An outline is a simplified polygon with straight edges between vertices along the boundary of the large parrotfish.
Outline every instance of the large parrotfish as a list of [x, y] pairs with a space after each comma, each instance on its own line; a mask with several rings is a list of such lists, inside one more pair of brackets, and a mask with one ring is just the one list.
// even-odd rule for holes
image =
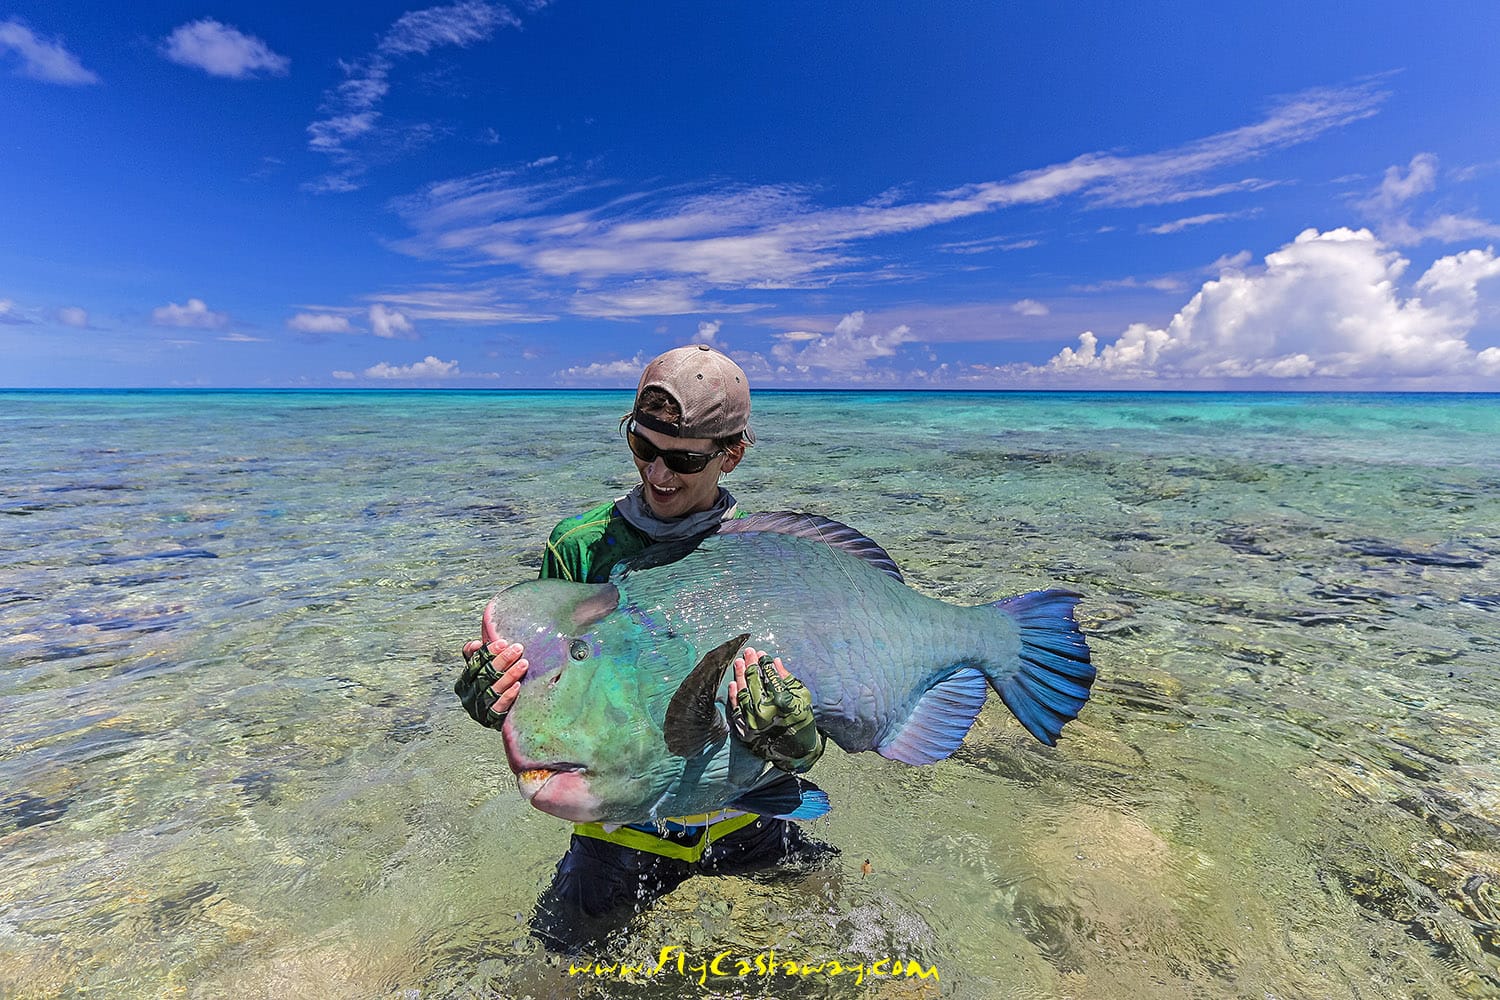
[[732, 661], [746, 643], [776, 652], [811, 693], [818, 727], [845, 752], [872, 751], [915, 766], [945, 759], [962, 743], [992, 687], [1029, 733], [1050, 746], [1085, 704], [1095, 674], [1088, 647], [1072, 616], [1079, 595], [1062, 589], [1033, 592], [970, 608], [928, 598], [905, 585], [894, 561], [877, 545], [846, 525], [805, 514], [770, 513], [733, 520], [697, 543], [663, 543], [615, 567], [607, 584], [581, 584], [547, 579], [518, 583], [499, 592], [484, 611], [484, 635], [523, 643], [530, 668], [503, 728], [505, 750], [523, 796], [541, 811], [575, 822], [635, 823], [731, 808], [797, 819], [811, 819], [828, 811], [827, 796], [806, 780], [792, 781], [749, 752], [727, 725], [725, 704]]

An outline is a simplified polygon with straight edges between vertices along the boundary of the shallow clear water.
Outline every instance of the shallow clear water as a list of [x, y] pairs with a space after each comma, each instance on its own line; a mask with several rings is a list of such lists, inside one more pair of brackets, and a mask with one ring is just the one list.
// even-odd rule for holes
[[[1093, 700], [1055, 751], [1034, 743], [993, 698], [959, 754], [925, 769], [831, 751], [815, 772], [835, 810], [810, 826], [844, 855], [824, 871], [692, 881], [635, 922], [603, 959], [655, 964], [663, 948], [680, 947], [685, 973], [575, 975], [528, 939], [524, 919], [567, 842], [567, 825], [528, 808], [515, 792], [498, 737], [469, 723], [449, 690], [461, 646], [495, 588], [536, 573], [540, 542], [557, 518], [624, 491], [634, 471], [614, 427], [629, 398], [618, 393], [0, 393], [0, 996], [535, 997], [1433, 997], [1500, 997], [1500, 396], [761, 394], [755, 403], [760, 443], [726, 483], [747, 507], [803, 509], [846, 519], [883, 543], [922, 592], [967, 604], [1052, 584], [1077, 588], [1100, 675]], [[732, 962], [774, 950], [782, 961], [916, 959], [939, 979], [735, 973]], [[691, 971], [728, 950], [720, 978]]]

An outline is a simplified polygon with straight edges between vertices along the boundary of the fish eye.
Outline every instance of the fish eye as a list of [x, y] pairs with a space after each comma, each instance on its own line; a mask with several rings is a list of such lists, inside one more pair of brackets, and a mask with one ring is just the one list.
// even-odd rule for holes
[[570, 642], [569, 651], [570, 658], [577, 661], [588, 659], [591, 654], [591, 649], [589, 643], [581, 639], [574, 639]]

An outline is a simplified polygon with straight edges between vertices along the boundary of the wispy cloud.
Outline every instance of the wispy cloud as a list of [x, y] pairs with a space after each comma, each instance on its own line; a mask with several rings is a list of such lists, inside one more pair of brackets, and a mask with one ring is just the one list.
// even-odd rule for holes
[[260, 38], [246, 34], [211, 17], [180, 25], [163, 41], [161, 50], [164, 57], [177, 64], [203, 70], [211, 75], [234, 79], [247, 79], [262, 74], [281, 76], [289, 72], [291, 60], [276, 53]]
[[413, 320], [482, 324], [540, 323], [555, 320], [556, 314], [536, 312], [507, 300], [498, 282], [487, 281], [463, 285], [429, 285], [401, 291], [387, 291], [371, 297], [379, 302], [399, 307]]
[[490, 39], [500, 27], [518, 27], [521, 20], [506, 7], [474, 0], [461, 0], [457, 3], [407, 12], [395, 20], [368, 55], [342, 64], [347, 78], [324, 98], [323, 117], [308, 126], [309, 149], [332, 157], [337, 169], [305, 186], [316, 193], [337, 193], [359, 189], [365, 168], [369, 142], [382, 134], [380, 106], [390, 90], [392, 74], [404, 60], [425, 56], [442, 47], [464, 48]]
[[0, 299], [0, 324], [13, 325], [29, 324], [33, 321], [23, 315], [12, 299]]
[[1206, 213], [1178, 219], [1152, 227], [1148, 227], [1146, 231], [1153, 234], [1161, 235], [1177, 233], [1187, 229], [1216, 223], [1252, 217], [1260, 213], [1260, 208], [1253, 208], [1234, 212]]
[[[1164, 204], [1263, 187], [1272, 182], [1252, 178], [1205, 184], [1204, 178], [1375, 114], [1386, 95], [1372, 83], [1304, 92], [1280, 103], [1256, 123], [1159, 152], [1132, 156], [1095, 152], [1003, 180], [968, 185], [923, 199], [904, 200], [889, 192], [858, 205], [819, 205], [814, 189], [793, 185], [621, 192], [567, 178], [547, 178], [545, 170], [491, 171], [434, 184], [395, 205], [414, 233], [396, 247], [414, 255], [511, 268], [539, 280], [538, 292], [582, 315], [641, 315], [654, 308], [662, 315], [720, 309], [703, 298], [710, 291], [815, 288], [838, 282], [880, 280], [887, 273], [860, 249], [863, 244], [1005, 209], [1075, 198], [1088, 207]], [[951, 252], [973, 252], [991, 245], [983, 240], [944, 245]], [[1025, 246], [1023, 240], [993, 243], [994, 248]]]
[[87, 311], [80, 307], [63, 307], [57, 310], [58, 321], [67, 326], [80, 329], [86, 329], [89, 325], [89, 316]]
[[[1419, 153], [1413, 157], [1405, 171], [1398, 166], [1391, 166], [1386, 171], [1379, 186], [1356, 205], [1375, 225], [1382, 238], [1396, 245], [1414, 245], [1429, 241], [1449, 243], [1475, 239], [1491, 240], [1500, 238], [1500, 225], [1478, 217], [1453, 213], [1430, 213], [1418, 219], [1415, 203], [1424, 195], [1437, 190], [1438, 158], [1431, 153]], [[1451, 176], [1462, 183], [1465, 178], [1464, 172], [1458, 171]]]
[[1027, 298], [1017, 301], [1011, 307], [1012, 311], [1020, 315], [1037, 317], [1049, 315], [1050, 311], [1046, 305], [1036, 300]]
[[98, 76], [83, 66], [77, 56], [67, 50], [60, 39], [50, 41], [40, 38], [22, 21], [12, 18], [0, 22], [0, 53], [10, 51], [21, 61], [16, 74], [46, 82], [72, 86], [95, 84], [99, 82]]
[[153, 310], [152, 319], [155, 325], [173, 327], [203, 329], [221, 329], [230, 322], [227, 314], [210, 310], [203, 299], [190, 298], [185, 306], [174, 302]]

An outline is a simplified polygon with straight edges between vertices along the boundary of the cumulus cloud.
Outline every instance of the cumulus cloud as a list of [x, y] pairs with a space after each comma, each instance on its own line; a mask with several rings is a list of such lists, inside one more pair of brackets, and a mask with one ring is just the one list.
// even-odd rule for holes
[[211, 311], [202, 299], [190, 298], [186, 305], [179, 305], [174, 302], [155, 309], [152, 314], [153, 323], [160, 326], [203, 329], [218, 329], [227, 325], [229, 321], [228, 314]]
[[58, 321], [63, 324], [71, 327], [83, 329], [88, 327], [89, 319], [87, 311], [79, 307], [62, 307], [57, 312]]
[[1011, 307], [1012, 311], [1020, 315], [1037, 317], [1049, 315], [1050, 311], [1046, 305], [1036, 300], [1027, 298], [1017, 301]]
[[285, 322], [288, 328], [298, 332], [313, 334], [351, 333], [356, 332], [346, 316], [330, 313], [304, 313], [297, 314]]
[[372, 330], [377, 336], [388, 339], [416, 339], [416, 332], [407, 316], [398, 310], [392, 309], [380, 303], [376, 303], [370, 307], [368, 315]]
[[721, 321], [703, 321], [698, 324], [697, 335], [697, 340], [704, 343], [713, 344], [721, 328]]
[[634, 358], [626, 360], [615, 360], [570, 367], [556, 372], [555, 377], [565, 382], [584, 381], [610, 381], [633, 386], [650, 360], [640, 352]]
[[779, 335], [770, 353], [777, 361], [800, 371], [818, 369], [847, 376], [862, 375], [871, 359], [893, 357], [902, 345], [917, 339], [906, 324], [900, 324], [881, 333], [868, 334], [864, 332], [865, 312], [857, 311], [843, 316], [830, 335], [812, 334], [807, 331], [795, 331]]
[[404, 59], [426, 56], [441, 47], [465, 48], [488, 39], [503, 26], [519, 26], [520, 21], [508, 8], [475, 0], [462, 0], [453, 4], [406, 12], [396, 19], [368, 55], [341, 64], [347, 78], [325, 97], [322, 110], [326, 116], [308, 125], [309, 149], [331, 156], [339, 169], [305, 186], [316, 193], [333, 193], [357, 190], [365, 168], [360, 149], [363, 141], [375, 137], [380, 130], [381, 104], [390, 90], [392, 73]]
[[40, 38], [22, 21], [12, 18], [0, 22], [0, 54], [9, 51], [21, 62], [15, 73], [45, 82], [74, 86], [94, 84], [99, 82], [98, 76], [83, 66], [79, 59], [65, 48], [60, 39], [49, 41]]
[[[458, 361], [442, 361], [433, 355], [429, 355], [421, 361], [406, 366], [394, 366], [384, 361], [364, 370], [363, 375], [368, 378], [389, 379], [444, 379], [456, 377], [461, 374]], [[339, 377], [339, 373], [335, 372], [335, 377]]]
[[1045, 366], [1046, 372], [1132, 378], [1187, 378], [1424, 377], [1497, 373], [1500, 352], [1493, 348], [1475, 354], [1466, 340], [1477, 320], [1481, 283], [1500, 274], [1500, 261], [1493, 249], [1471, 250], [1438, 259], [1413, 284], [1408, 296], [1397, 290], [1410, 262], [1367, 231], [1342, 228], [1322, 233], [1310, 228], [1265, 259], [1263, 268], [1228, 272], [1206, 283], [1164, 329], [1135, 323], [1111, 343], [1104, 343], [1091, 331], [1081, 334], [1078, 348], [1065, 348]]
[[233, 79], [246, 79], [262, 74], [281, 76], [289, 72], [290, 60], [276, 53], [260, 38], [246, 34], [211, 17], [180, 25], [163, 41], [161, 51], [166, 58], [180, 65], [203, 70], [211, 75]]

